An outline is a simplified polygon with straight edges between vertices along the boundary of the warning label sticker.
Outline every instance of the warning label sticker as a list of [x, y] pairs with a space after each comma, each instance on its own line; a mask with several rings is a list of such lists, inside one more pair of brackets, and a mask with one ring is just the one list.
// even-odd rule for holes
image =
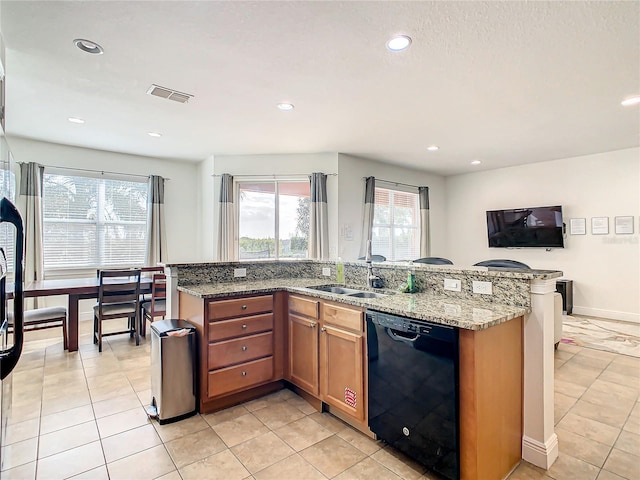
[[356, 408], [357, 403], [357, 399], [356, 392], [351, 389], [347, 387], [345, 387], [344, 400], [346, 404], [354, 408]]

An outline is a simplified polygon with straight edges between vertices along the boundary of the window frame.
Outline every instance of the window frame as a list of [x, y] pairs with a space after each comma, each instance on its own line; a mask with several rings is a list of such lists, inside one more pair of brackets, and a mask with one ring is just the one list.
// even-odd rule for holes
[[[280, 183], [310, 183], [309, 176], [300, 175], [282, 176], [275, 175], [267, 178], [258, 176], [254, 177], [248, 176], [244, 176], [240, 178], [234, 177], [233, 183], [234, 201], [235, 206], [234, 211], [236, 226], [234, 242], [238, 260], [241, 261], [256, 260], [260, 261], [267, 260], [278, 260], [290, 257], [281, 257], [279, 248], [280, 236], [280, 221], [279, 186]], [[275, 202], [274, 221], [275, 256], [267, 258], [244, 259], [240, 258], [241, 253], [240, 248], [240, 185], [244, 183], [256, 183], [275, 184]], [[309, 250], [307, 245], [307, 250], [305, 259], [309, 259]], [[309, 199], [311, 195], [310, 186], [309, 187]]]
[[[148, 247], [148, 196], [146, 203], [146, 217], [144, 221], [118, 221], [104, 220], [99, 213], [95, 221], [87, 220], [70, 219], [66, 221], [62, 219], [46, 219], [45, 214], [45, 201], [44, 180], [43, 176], [42, 212], [43, 218], [43, 261], [45, 278], [72, 278], [80, 276], [95, 276], [98, 269], [105, 268], [123, 268], [144, 266]], [[95, 225], [98, 233], [102, 227], [113, 225], [144, 225], [145, 235], [145, 251], [141, 262], [103, 265], [99, 263], [101, 248], [104, 248], [104, 238], [95, 237], [98, 243], [96, 257], [97, 262], [95, 266], [73, 266], [65, 268], [48, 268], [44, 262], [45, 227], [47, 223], [61, 223]], [[148, 185], [148, 177], [140, 176], [140, 180], [133, 179], [132, 175], [114, 173], [96, 172], [63, 168], [45, 167], [44, 176], [55, 175], [67, 177], [95, 179], [96, 183], [105, 180], [119, 181], [145, 185]], [[102, 211], [101, 207], [97, 207], [98, 211]], [[98, 198], [102, 198], [102, 195], [98, 194]]]
[[[387, 258], [388, 261], [412, 261], [420, 257], [420, 235], [421, 231], [420, 216], [420, 206], [419, 193], [417, 188], [395, 184], [390, 182], [379, 181], [375, 186], [374, 205], [374, 217], [372, 229], [379, 228], [385, 228], [389, 229], [390, 235], [389, 252], [390, 250], [390, 258]], [[377, 206], [377, 199], [380, 197], [376, 194], [378, 189], [387, 190], [395, 194], [395, 192], [414, 195], [416, 203], [416, 225], [399, 225], [394, 223], [393, 207], [389, 209], [390, 223], [386, 224], [376, 223], [375, 210]], [[394, 233], [394, 228], [403, 228], [417, 231], [418, 238], [417, 250], [415, 258], [399, 259], [395, 258], [395, 249], [396, 241]], [[394, 205], [392, 202], [389, 206]]]

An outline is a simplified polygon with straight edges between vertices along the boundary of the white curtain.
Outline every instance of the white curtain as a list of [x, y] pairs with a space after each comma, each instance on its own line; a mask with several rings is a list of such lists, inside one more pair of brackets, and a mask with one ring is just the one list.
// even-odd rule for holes
[[236, 232], [235, 222], [233, 186], [233, 176], [229, 174], [223, 174], [221, 178], [220, 203], [220, 210], [218, 236], [218, 261], [233, 261], [237, 260], [237, 251], [235, 241], [235, 230]]
[[[42, 203], [44, 166], [33, 162], [20, 164], [20, 185], [19, 198], [24, 219], [25, 235], [25, 263], [24, 278], [25, 284], [44, 279], [43, 234], [43, 207]], [[38, 298], [25, 299], [25, 309], [38, 308]]]
[[309, 240], [309, 258], [316, 259], [326, 259], [329, 255], [328, 222], [327, 191], [327, 174], [316, 172], [311, 174], [310, 179], [311, 200], [310, 209]]
[[147, 239], [147, 244], [145, 264], [148, 266], [155, 266], [160, 262], [167, 262], [166, 229], [164, 210], [164, 184], [165, 180], [162, 176], [150, 175], [148, 185], [148, 194]]
[[367, 249], [368, 242], [372, 240], [372, 232], [374, 216], [375, 194], [375, 178], [372, 176], [365, 179], [365, 191], [364, 206], [363, 225], [360, 250], [360, 257], [366, 257]]
[[420, 257], [422, 258], [430, 256], [430, 237], [429, 214], [429, 187], [419, 187], [420, 219]]

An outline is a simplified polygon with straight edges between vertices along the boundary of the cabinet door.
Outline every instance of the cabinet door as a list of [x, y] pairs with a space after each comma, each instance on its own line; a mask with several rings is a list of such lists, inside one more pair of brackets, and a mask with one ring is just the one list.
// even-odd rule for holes
[[321, 400], [360, 421], [364, 421], [365, 404], [364, 379], [364, 366], [363, 349], [364, 337], [362, 333], [351, 332], [326, 325], [321, 329], [320, 339]]
[[319, 392], [318, 351], [318, 325], [317, 320], [310, 320], [289, 312], [289, 343], [288, 347], [289, 359], [289, 377], [290, 381], [299, 387], [312, 394], [317, 396]]

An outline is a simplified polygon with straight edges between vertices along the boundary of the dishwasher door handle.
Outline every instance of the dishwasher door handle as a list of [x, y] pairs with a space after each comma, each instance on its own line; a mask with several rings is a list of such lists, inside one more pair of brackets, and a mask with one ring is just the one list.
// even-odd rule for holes
[[416, 334], [415, 337], [411, 338], [400, 335], [395, 331], [391, 328], [388, 328], [387, 331], [389, 335], [393, 340], [407, 342], [414, 343], [420, 336], [420, 334]]

